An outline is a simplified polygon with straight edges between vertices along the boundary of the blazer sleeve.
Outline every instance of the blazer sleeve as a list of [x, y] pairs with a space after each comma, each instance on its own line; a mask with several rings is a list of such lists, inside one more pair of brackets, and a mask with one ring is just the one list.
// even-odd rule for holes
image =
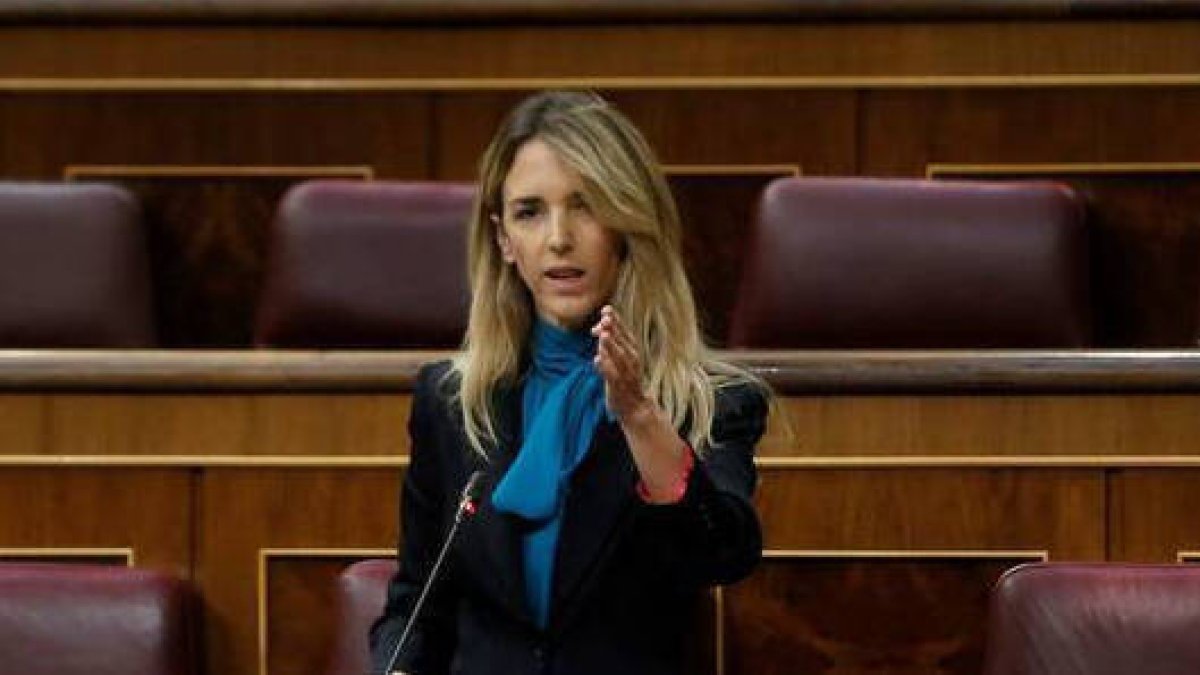
[[[372, 673], [381, 673], [393, 651], [435, 561], [448, 525], [443, 460], [438, 446], [436, 425], [445, 423], [441, 402], [437, 400], [441, 368], [427, 366], [419, 373], [408, 427], [411, 440], [410, 464], [403, 481], [401, 509], [402, 543], [398, 550], [399, 568], [389, 585], [384, 614], [372, 627], [370, 636]], [[449, 559], [427, 599], [407, 643], [394, 668], [414, 675], [439, 675], [447, 673], [456, 642], [455, 613], [455, 585]]]
[[754, 458], [755, 447], [764, 432], [768, 408], [766, 393], [753, 384], [739, 384], [718, 390], [712, 433], [714, 444], [702, 457], [697, 457], [683, 498], [678, 503], [667, 505], [643, 504], [644, 513], [659, 542], [657, 554], [662, 564], [673, 570], [671, 576], [688, 588], [732, 583], [748, 576], [762, 557], [762, 536], [760, 523], [752, 502], [757, 480]]

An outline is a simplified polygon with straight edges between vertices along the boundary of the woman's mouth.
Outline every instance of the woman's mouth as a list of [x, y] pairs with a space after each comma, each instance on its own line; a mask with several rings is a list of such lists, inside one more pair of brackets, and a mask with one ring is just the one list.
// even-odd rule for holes
[[558, 291], [576, 291], [582, 289], [585, 273], [583, 269], [575, 267], [561, 266], [549, 268], [545, 271], [544, 275], [551, 289]]

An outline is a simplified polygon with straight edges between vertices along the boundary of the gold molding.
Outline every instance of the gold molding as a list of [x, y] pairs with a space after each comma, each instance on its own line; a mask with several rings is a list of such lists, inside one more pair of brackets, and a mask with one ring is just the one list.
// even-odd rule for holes
[[[963, 456], [910, 455], [849, 455], [845, 456], [762, 456], [754, 458], [756, 467], [761, 470], [883, 469], [931, 468], [1200, 468], [1200, 455], [987, 455]], [[406, 468], [410, 461], [409, 455], [365, 456], [315, 455], [71, 455], [16, 454], [0, 456], [0, 468], [26, 467], [35, 468], [57, 467], [114, 468], [137, 467], [164, 468]]]
[[824, 90], [971, 88], [1200, 87], [1200, 73], [1092, 74], [1059, 74], [975, 75], [876, 75], [680, 76], [469, 77], [297, 78], [247, 77], [0, 77], [0, 92], [214, 92], [446, 92], [582, 88], [608, 90], [695, 90], [718, 89], [751, 90], [803, 89]]
[[953, 164], [949, 163], [935, 163], [927, 165], [925, 175], [927, 179], [934, 179], [941, 175], [962, 175], [995, 176], [1030, 173], [1116, 174], [1127, 173], [1185, 173], [1200, 172], [1200, 163], [1190, 162], [1086, 162], [1080, 163]]
[[0, 455], [0, 467], [86, 467], [102, 468], [149, 467], [174, 468], [322, 468], [404, 468], [410, 463], [407, 455], [381, 456], [225, 455]]
[[367, 165], [282, 165], [278, 166], [262, 165], [67, 165], [63, 172], [64, 180], [70, 181], [82, 179], [132, 177], [169, 178], [259, 178], [292, 177], [302, 178], [329, 177], [358, 178], [364, 180], [374, 180], [374, 167]]
[[0, 547], [0, 559], [7, 558], [42, 558], [59, 557], [70, 558], [74, 557], [83, 558], [101, 558], [105, 557], [124, 558], [126, 567], [134, 567], [136, 563], [136, 556], [134, 547]]
[[776, 560], [826, 558], [867, 559], [995, 559], [1009, 558], [1026, 559], [1031, 561], [1046, 562], [1051, 558], [1048, 550], [1028, 549], [827, 549], [763, 549], [763, 560]]
[[1176, 563], [1200, 563], [1200, 551], [1188, 551], [1177, 551], [1176, 556]]
[[759, 469], [880, 469], [903, 468], [1200, 468], [1200, 456], [1135, 455], [1010, 455], [946, 456], [914, 455], [910, 456], [863, 456], [758, 457], [755, 461]]
[[256, 613], [258, 652], [258, 675], [267, 675], [268, 655], [267, 623], [268, 599], [267, 581], [268, 567], [271, 558], [322, 558], [349, 557], [366, 558], [395, 557], [395, 549], [361, 548], [259, 548], [258, 552], [256, 588]]
[[796, 177], [803, 175], [801, 166], [797, 164], [666, 164], [662, 166], [663, 171], [668, 177], [676, 176], [735, 175], [741, 176], [748, 175], [757, 175], [772, 176], [781, 174]]

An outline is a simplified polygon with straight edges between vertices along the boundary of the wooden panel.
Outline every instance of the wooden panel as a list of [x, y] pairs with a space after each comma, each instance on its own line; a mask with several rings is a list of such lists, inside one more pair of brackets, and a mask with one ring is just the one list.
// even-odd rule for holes
[[862, 93], [862, 163], [858, 170], [865, 175], [923, 176], [927, 166], [941, 164], [990, 164], [1154, 162], [1190, 162], [1200, 155], [1200, 129], [1190, 122], [1200, 110], [1200, 89], [1189, 87], [1113, 87], [1097, 88], [1032, 88], [1010, 87], [994, 89], [947, 88], [867, 91]]
[[46, 446], [51, 454], [76, 455], [256, 456], [261, 455], [334, 456], [397, 456], [408, 450], [406, 423], [411, 397], [403, 395], [352, 395], [288, 394], [223, 396], [217, 395], [77, 395], [60, 395], [52, 399]]
[[1046, 550], [1052, 559], [1102, 560], [1106, 552], [1103, 470], [959, 469], [787, 470], [764, 470], [757, 503], [764, 526], [765, 548], [789, 550]]
[[[828, 174], [849, 173], [854, 170], [855, 100], [853, 93], [833, 91], [747, 91], [738, 89], [652, 90], [637, 91], [611, 90], [602, 92], [640, 128], [664, 165], [802, 166], [805, 174]], [[433, 114], [437, 122], [435, 177], [456, 180], [474, 180], [477, 160], [506, 113], [531, 91], [519, 91], [442, 93], [437, 96]]]
[[[329, 555], [317, 550], [267, 556], [265, 569], [267, 673], [323, 673], [331, 658], [335, 640], [337, 612], [336, 578], [344, 568], [363, 556]], [[366, 650], [367, 638], [364, 634], [363, 645]]]
[[1200, 438], [1200, 399], [1185, 395], [1148, 395], [1128, 396], [1095, 394], [1091, 395], [1045, 395], [907, 396], [903, 395], [789, 396], [780, 401], [781, 416], [772, 421], [770, 433], [759, 448], [759, 456], [972, 456], [1053, 455], [1093, 456], [1134, 455], [1147, 456], [1170, 455], [1196, 456], [1200, 451], [1195, 439]]
[[1200, 520], [1195, 515], [1200, 512], [1200, 470], [1169, 470], [1129, 469], [1113, 471], [1110, 489], [1112, 542], [1110, 559], [1143, 562], [1176, 562], [1181, 553], [1200, 551]]
[[[6, 45], [0, 76], [31, 77], [410, 77], [437, 81], [447, 78], [554, 77], [898, 75], [1152, 73], [1193, 73], [1200, 57], [1196, 20], [1077, 21], [1007, 21], [786, 22], [684, 23], [546, 26], [530, 24], [372, 27], [214, 26], [201, 28], [107, 26], [103, 32], [87, 26], [0, 26], [0, 42]], [[1121, 49], [1104, 49], [1096, 45], [1120, 45]]]
[[[233, 470], [211, 469], [203, 475], [200, 492], [198, 570], [209, 611], [206, 620], [207, 672], [216, 675], [250, 675], [260, 672], [260, 660], [267, 656], [259, 648], [258, 603], [266, 589], [258, 587], [258, 563], [262, 549], [391, 549], [397, 544], [399, 473], [392, 470], [243, 469]], [[275, 626], [270, 650], [277, 654], [280, 669], [271, 672], [322, 672], [326, 664], [318, 662], [329, 618], [313, 618], [311, 627], [297, 625], [311, 618], [303, 614], [280, 618], [284, 623]], [[289, 594], [277, 595], [273, 617], [281, 617], [280, 612], [311, 610], [313, 600], [327, 591], [299, 589]], [[313, 579], [328, 579], [329, 569], [321, 569]], [[318, 641], [316, 645], [296, 642], [291, 640]]]
[[[0, 138], [0, 171], [5, 178], [53, 179], [61, 177], [67, 165], [160, 166], [371, 166], [379, 177], [421, 178], [425, 176], [427, 139], [420, 130], [427, 120], [427, 97], [417, 93], [362, 92], [278, 92], [234, 91], [199, 93], [173, 92], [41, 92], [29, 90], [0, 93], [0, 123], [11, 132]], [[54, 41], [47, 46], [60, 53], [64, 44]], [[203, 59], [220, 59], [221, 55], [209, 53]]]
[[794, 673], [862, 675], [882, 673], [903, 673], [907, 675], [974, 675], [981, 671], [989, 589], [1004, 570], [1029, 559], [998, 554], [994, 557], [965, 558], [945, 557], [926, 558], [884, 557], [869, 560], [840, 558], [769, 558], [751, 579], [725, 591], [725, 674], [788, 675]]
[[[1, 468], [0, 473], [0, 548], [52, 549], [132, 549], [136, 565], [163, 570], [187, 578], [191, 578], [191, 521], [189, 513], [191, 482], [187, 471], [134, 468], [117, 469], [29, 468]], [[47, 554], [55, 558], [77, 557], [65, 551], [60, 555]], [[111, 555], [96, 555], [107, 561]]]
[[0, 454], [38, 454], [45, 451], [45, 437], [47, 400], [43, 396], [24, 394], [0, 395]]

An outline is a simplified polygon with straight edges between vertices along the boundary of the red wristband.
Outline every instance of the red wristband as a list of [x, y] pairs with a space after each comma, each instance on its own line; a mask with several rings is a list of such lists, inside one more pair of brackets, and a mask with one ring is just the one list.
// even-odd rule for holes
[[681, 462], [676, 475], [669, 488], [652, 493], [643, 480], [639, 480], [636, 487], [639, 496], [645, 503], [658, 505], [675, 504], [682, 500], [686, 493], [689, 479], [695, 463], [694, 453], [691, 447], [685, 443]]

